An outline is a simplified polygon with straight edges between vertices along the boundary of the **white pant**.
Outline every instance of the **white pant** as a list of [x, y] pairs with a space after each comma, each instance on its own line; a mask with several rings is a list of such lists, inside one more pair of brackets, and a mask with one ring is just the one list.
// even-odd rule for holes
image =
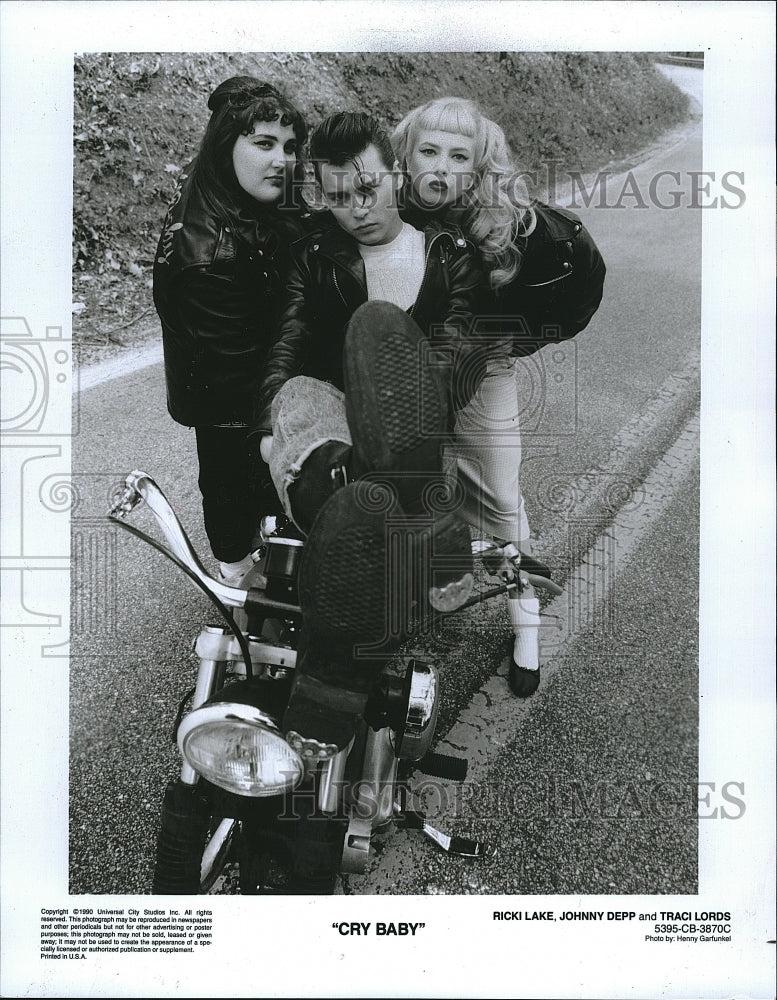
[[530, 531], [520, 486], [521, 440], [520, 436], [517, 368], [518, 358], [506, 357], [489, 361], [486, 375], [472, 399], [457, 415], [455, 423], [455, 439], [449, 450], [449, 461], [455, 461], [459, 485], [463, 493], [462, 517], [485, 534], [517, 543], [529, 539]]

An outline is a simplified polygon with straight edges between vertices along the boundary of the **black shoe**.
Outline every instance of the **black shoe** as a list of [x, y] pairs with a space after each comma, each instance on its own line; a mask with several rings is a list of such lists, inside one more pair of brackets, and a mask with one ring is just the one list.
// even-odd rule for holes
[[386, 512], [395, 508], [395, 500], [388, 486], [360, 481], [348, 484], [335, 492], [322, 507], [310, 531], [301, 556], [299, 575], [299, 598], [306, 628], [311, 627], [315, 635], [326, 640], [329, 647], [350, 649], [356, 644], [377, 644], [388, 635], [388, 614], [386, 590], [389, 577]]
[[515, 661], [514, 657], [511, 656], [511, 661], [509, 671], [509, 685], [513, 693], [520, 698], [526, 698], [535, 693], [539, 686], [540, 682], [540, 670], [539, 666], [536, 670], [530, 670], [520, 667]]
[[300, 558], [298, 591], [304, 626], [294, 685], [283, 723], [284, 732], [292, 731], [342, 749], [353, 735], [368, 698], [388, 660], [413, 631], [419, 620], [419, 592], [447, 583], [453, 573], [471, 568], [469, 528], [450, 516], [422, 522], [405, 516], [392, 489], [385, 484], [363, 480], [342, 487], [326, 501], [312, 526]]
[[313, 451], [302, 465], [298, 478], [289, 486], [288, 496], [295, 522], [304, 534], [308, 534], [319, 511], [332, 494], [353, 477], [351, 465], [352, 447], [338, 441], [328, 441]]
[[449, 512], [451, 493], [442, 474], [442, 451], [449, 419], [445, 371], [429, 362], [427, 338], [407, 313], [389, 303], [374, 300], [357, 308], [349, 323], [343, 351], [345, 406], [353, 447], [332, 440], [317, 448], [305, 461], [295, 482], [289, 487], [289, 499], [296, 523], [308, 534], [319, 510], [330, 496], [345, 483], [365, 479], [390, 486], [404, 514], [436, 517]]

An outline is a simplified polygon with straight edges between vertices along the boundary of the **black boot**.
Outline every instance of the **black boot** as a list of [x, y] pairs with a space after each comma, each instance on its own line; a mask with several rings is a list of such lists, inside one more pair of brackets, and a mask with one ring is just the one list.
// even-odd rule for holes
[[429, 513], [429, 494], [439, 490], [442, 479], [442, 451], [449, 425], [448, 380], [445, 370], [433, 363], [427, 339], [412, 319], [399, 308], [385, 302], [376, 301], [363, 304], [351, 317], [346, 335], [343, 358], [346, 413], [353, 440], [353, 460], [362, 474], [369, 474], [392, 485], [406, 514]]
[[352, 447], [338, 441], [329, 441], [313, 451], [303, 464], [298, 477], [289, 487], [288, 496], [295, 522], [304, 533], [308, 534], [317, 514], [328, 499], [353, 476], [352, 465]]
[[395, 502], [389, 490], [361, 482], [346, 485], [327, 501], [313, 525], [303, 550], [299, 573], [299, 598], [304, 624], [291, 698], [283, 720], [283, 730], [343, 748], [354, 734], [355, 724], [388, 657], [408, 633], [398, 623], [408, 620], [407, 612], [393, 608], [387, 590], [391, 577], [405, 578], [389, 566], [386, 539], [386, 509]]
[[406, 515], [434, 516], [447, 513], [451, 494], [443, 478], [441, 456], [449, 422], [448, 383], [445, 369], [430, 362], [429, 343], [418, 326], [404, 311], [384, 301], [366, 302], [355, 311], [349, 323], [343, 353], [346, 416], [354, 445], [331, 440], [311, 453], [288, 492], [295, 522], [307, 535], [321, 507], [338, 487], [363, 478], [389, 486]]
[[[469, 530], [439, 501], [442, 489], [441, 453], [448, 427], [447, 385], [443, 372], [427, 362], [423, 333], [403, 311], [385, 302], [363, 304], [351, 319], [345, 345], [346, 409], [353, 442], [350, 466], [360, 477], [328, 497], [311, 526], [301, 559], [299, 590], [306, 639], [298, 660], [294, 687], [283, 722], [283, 730], [344, 748], [387, 659], [411, 633], [415, 613], [432, 580], [438, 584], [471, 568]], [[323, 452], [321, 467], [326, 472], [332, 452]]]

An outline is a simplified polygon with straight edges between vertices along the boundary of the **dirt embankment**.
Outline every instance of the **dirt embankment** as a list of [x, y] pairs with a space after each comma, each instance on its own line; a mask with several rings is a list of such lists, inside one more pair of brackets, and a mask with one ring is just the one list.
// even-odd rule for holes
[[177, 175], [195, 153], [208, 117], [207, 97], [217, 84], [232, 75], [247, 74], [267, 79], [286, 90], [314, 125], [335, 109], [369, 110], [392, 128], [411, 107], [438, 95], [450, 94], [474, 98], [504, 129], [519, 164], [530, 172], [553, 160], [560, 170], [590, 171], [631, 156], [689, 115], [687, 97], [658, 72], [648, 54], [490, 52], [486, 53], [319, 53], [231, 54], [112, 53], [79, 55], [74, 66], [74, 133], [73, 334], [78, 362], [86, 364], [159, 335], [151, 297], [151, 270], [158, 233]]

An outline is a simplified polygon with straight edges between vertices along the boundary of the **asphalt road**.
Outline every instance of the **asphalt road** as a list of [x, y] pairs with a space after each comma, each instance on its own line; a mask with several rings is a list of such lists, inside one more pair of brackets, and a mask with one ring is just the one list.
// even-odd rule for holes
[[[345, 893], [464, 894], [691, 894], [697, 891], [697, 832], [698, 676], [696, 655], [699, 480], [696, 450], [697, 421], [692, 418], [671, 451], [646, 481], [651, 491], [618, 517], [567, 586], [567, 592], [544, 608], [552, 647], [544, 658], [542, 691], [518, 705], [505, 684], [506, 660], [472, 698], [437, 750], [470, 760], [470, 770], [464, 785], [414, 775], [413, 788], [430, 821], [443, 832], [481, 841], [484, 850], [482, 859], [453, 858], [416, 832], [396, 832], [363, 876], [344, 879]], [[556, 642], [551, 625], [556, 615], [564, 620], [565, 636]]]
[[[697, 782], [696, 624], [698, 505], [692, 460], [687, 477], [623, 566], [603, 603], [618, 613], [582, 620], [553, 652], [554, 673], [534, 697], [517, 711], [515, 732], [489, 763], [486, 784], [516, 808], [495, 816], [457, 816], [454, 822], [483, 836], [496, 851], [477, 866], [450, 860], [417, 839], [409, 844], [404, 880], [382, 878], [378, 857], [367, 880], [348, 879], [345, 892], [691, 892], [696, 883], [694, 818], [678, 807], [674, 816], [611, 814], [598, 804], [602, 786], [618, 799], [632, 785], [638, 798], [661, 779], [685, 786]], [[78, 431], [73, 440], [74, 486], [79, 500], [72, 511], [74, 561], [70, 714], [70, 893], [148, 893], [161, 796], [166, 782], [180, 767], [169, 733], [178, 702], [193, 684], [192, 639], [212, 616], [207, 602], [161, 555], [109, 525], [104, 518], [113, 488], [135, 467], [150, 472], [172, 500], [198, 551], [207, 553], [198, 498], [193, 433], [172, 423], [165, 410], [163, 371], [157, 364], [97, 384], [77, 396]], [[688, 207], [688, 171], [701, 169], [701, 122], [675, 144], [634, 170], [628, 183], [643, 193], [644, 208], [623, 193], [627, 178], [608, 178], [606, 206], [578, 208], [608, 263], [605, 300], [590, 327], [560, 351], [547, 348], [525, 370], [527, 409], [524, 421], [524, 491], [539, 554], [546, 555], [561, 581], [572, 575], [577, 560], [668, 451], [698, 403], [701, 266], [701, 213]], [[483, 628], [451, 620], [440, 644], [446, 655], [441, 736], [454, 726], [478, 690], [498, 669], [508, 632], [504, 608], [496, 607]], [[648, 198], [650, 182], [661, 169], [678, 172], [687, 194], [679, 208], [663, 210]], [[547, 815], [548, 786], [558, 789], [556, 815]], [[569, 815], [581, 793], [588, 798], [587, 815]]]

